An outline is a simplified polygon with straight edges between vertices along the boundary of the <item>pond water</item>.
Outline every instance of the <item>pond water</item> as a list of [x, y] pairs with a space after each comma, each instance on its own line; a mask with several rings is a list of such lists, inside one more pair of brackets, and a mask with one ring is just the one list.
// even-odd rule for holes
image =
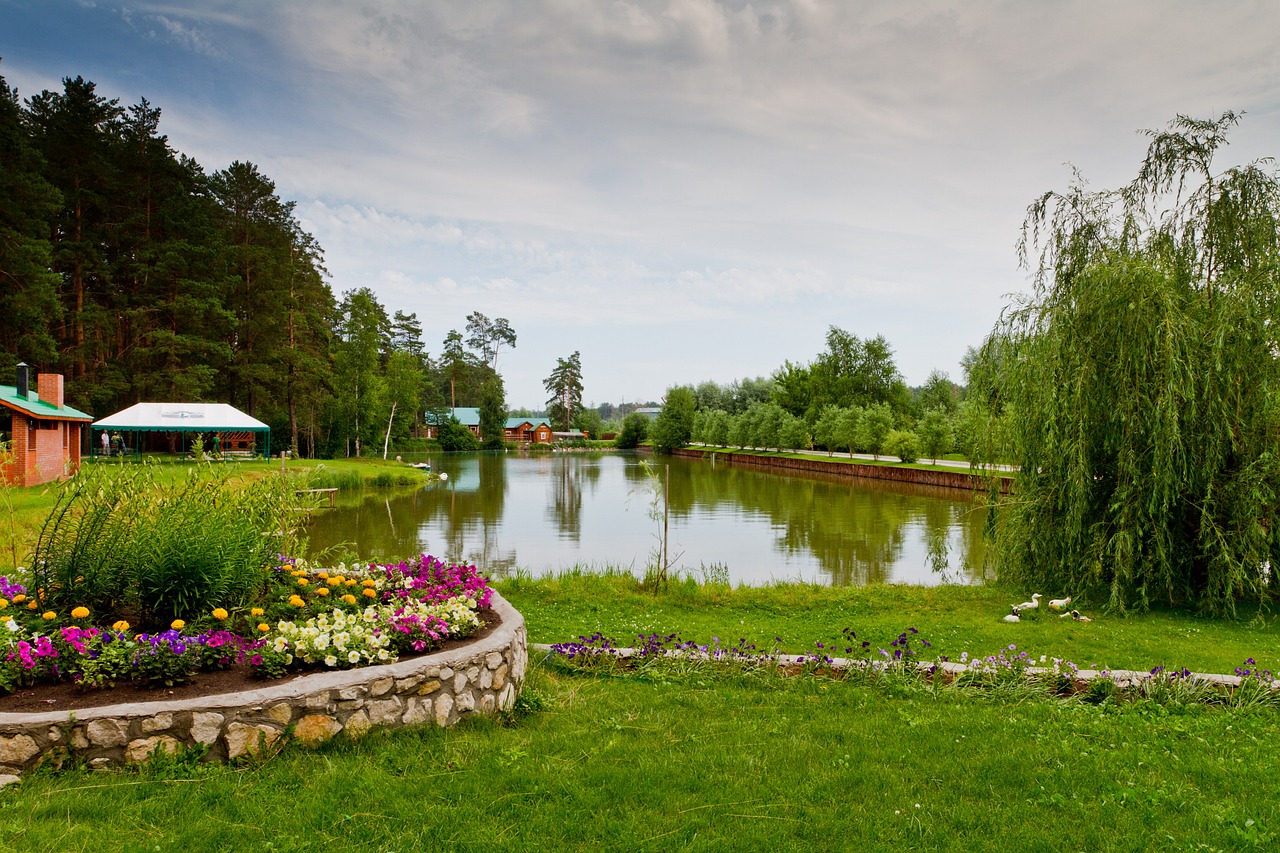
[[[983, 513], [965, 492], [825, 474], [775, 473], [700, 460], [670, 458], [651, 463], [660, 476], [669, 465], [669, 551], [674, 572], [701, 579], [726, 575], [733, 584], [795, 580], [840, 585], [890, 582], [915, 584], [972, 583], [984, 580]], [[429, 460], [449, 480], [428, 483], [420, 490], [390, 494], [374, 491], [340, 497], [337, 508], [317, 510], [308, 531], [311, 554], [338, 547], [367, 558], [401, 558], [424, 552], [449, 560], [471, 562], [497, 577], [519, 568], [537, 574], [575, 566], [628, 568], [640, 577], [656, 559], [661, 521], [650, 517], [655, 484], [637, 455], [559, 453], [547, 456], [488, 455], [438, 455]]]

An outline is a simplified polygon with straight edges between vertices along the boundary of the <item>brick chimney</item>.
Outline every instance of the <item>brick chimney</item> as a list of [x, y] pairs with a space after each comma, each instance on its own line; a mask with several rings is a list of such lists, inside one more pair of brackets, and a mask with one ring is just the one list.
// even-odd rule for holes
[[64, 377], [60, 374], [42, 373], [37, 376], [38, 394], [42, 402], [48, 403], [60, 408], [64, 405]]

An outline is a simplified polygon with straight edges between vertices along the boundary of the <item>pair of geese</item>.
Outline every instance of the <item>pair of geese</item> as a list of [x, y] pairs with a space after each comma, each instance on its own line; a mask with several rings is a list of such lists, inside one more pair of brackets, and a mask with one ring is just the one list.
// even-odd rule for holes
[[[1047, 606], [1052, 611], [1061, 613], [1060, 618], [1065, 618], [1069, 616], [1076, 621], [1085, 622], [1092, 622], [1090, 617], [1080, 614], [1078, 610], [1072, 610], [1064, 612], [1073, 599], [1069, 596], [1062, 599], [1052, 599], [1048, 601]], [[1003, 617], [1003, 621], [1009, 623], [1016, 623], [1020, 621], [1022, 611], [1027, 610], [1038, 609], [1042, 595], [1038, 593], [1034, 593], [1031, 601], [1012, 606], [1010, 614]]]

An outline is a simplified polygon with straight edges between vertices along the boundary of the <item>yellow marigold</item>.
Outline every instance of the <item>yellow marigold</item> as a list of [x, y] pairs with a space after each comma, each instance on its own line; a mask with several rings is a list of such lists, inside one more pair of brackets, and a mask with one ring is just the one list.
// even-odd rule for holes
[[370, 588], [366, 588], [362, 590], [362, 594], [368, 597], [376, 597], [377, 593], [374, 589]]
[[345, 586], [352, 587], [356, 585], [357, 581], [353, 579], [345, 580]]
[[325, 596], [329, 595], [330, 591], [327, 587], [321, 587], [316, 590], [317, 595]]
[[130, 624], [124, 620], [119, 620], [113, 624], [112, 629], [117, 632], [123, 632], [129, 630]]
[[27, 603], [27, 609], [35, 611], [34, 610], [38, 609], [38, 602], [32, 600]]
[[171, 629], [176, 630], [182, 630], [186, 624], [184, 620], [180, 619], [176, 619], [171, 622]]
[[266, 623], [259, 623], [257, 629], [261, 632], [270, 632], [270, 625]]
[[337, 575], [332, 578], [333, 585], [343, 584], [347, 579], [342, 575]]
[[318, 572], [316, 576], [321, 579], [328, 579], [330, 575], [326, 572], [322, 571]]
[[0, 609], [4, 609], [8, 607], [9, 603], [8, 599], [0, 598]]
[[353, 605], [357, 603], [357, 600], [355, 596], [350, 594], [344, 594], [340, 599], [347, 603]]
[[295, 594], [290, 597], [289, 603], [297, 607], [301, 607], [305, 606], [305, 600], [299, 596]]
[[212, 616], [216, 619], [220, 620], [224, 620], [228, 618], [228, 612], [224, 608], [215, 608], [212, 612]]
[[260, 616], [264, 615], [264, 609], [259, 607], [251, 608], [250, 613], [253, 616]]
[[370, 588], [376, 586], [376, 582], [371, 579], [366, 579], [361, 582], [363, 587]]
[[76, 619], [83, 619], [88, 617], [90, 613], [89, 609], [83, 606], [78, 606], [71, 611], [71, 616]]
[[27, 597], [23, 594], [19, 594], [13, 597], [13, 603], [21, 603], [26, 600]]
[[56, 618], [56, 613], [52, 611], [47, 611], [42, 614], [42, 618], [47, 621]]
[[300, 586], [305, 586], [309, 584], [309, 579], [304, 577], [299, 577], [297, 580], [297, 584]]

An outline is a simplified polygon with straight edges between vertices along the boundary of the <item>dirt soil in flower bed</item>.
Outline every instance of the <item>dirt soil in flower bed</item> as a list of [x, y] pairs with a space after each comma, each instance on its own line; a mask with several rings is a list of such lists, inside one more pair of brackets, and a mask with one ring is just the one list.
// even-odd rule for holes
[[[0, 712], [30, 713], [57, 710], [74, 710], [128, 703], [179, 700], [251, 690], [286, 683], [306, 674], [330, 670], [321, 668], [269, 680], [254, 677], [248, 665], [217, 671], [196, 673], [188, 682], [170, 687], [153, 687], [134, 682], [120, 682], [114, 688], [96, 689], [82, 689], [72, 683], [43, 684], [18, 689], [7, 695], [0, 696]], [[462, 647], [490, 636], [501, 624], [501, 618], [493, 610], [485, 610], [480, 612], [485, 625], [466, 638], [448, 641], [422, 653], [400, 656], [401, 661]]]

